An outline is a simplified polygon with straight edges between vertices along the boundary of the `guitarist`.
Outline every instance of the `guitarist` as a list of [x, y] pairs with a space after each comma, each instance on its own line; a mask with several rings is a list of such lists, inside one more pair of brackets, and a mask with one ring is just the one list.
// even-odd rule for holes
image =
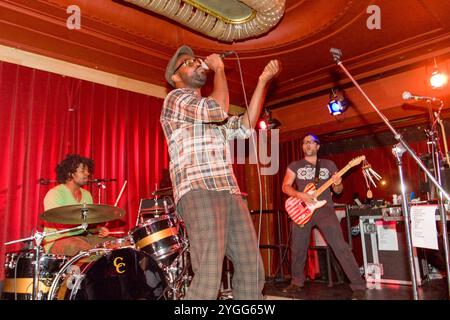
[[[316, 190], [327, 181], [333, 178], [332, 191], [337, 194], [343, 192], [342, 178], [334, 173], [338, 171], [334, 162], [326, 159], [318, 159], [317, 154], [320, 147], [320, 142], [317, 136], [309, 133], [303, 138], [303, 150], [304, 158], [289, 164], [283, 182], [282, 190], [286, 195], [301, 199], [304, 203], [312, 205], [318, 200], [326, 200], [326, 204], [314, 211], [310, 221], [301, 226], [291, 221], [291, 268], [292, 276], [291, 283], [286, 287], [281, 292], [294, 294], [300, 292], [305, 280], [304, 268], [310, 239], [311, 230], [314, 225], [318, 227], [337, 258], [350, 282], [354, 299], [362, 298], [366, 288], [365, 282], [361, 277], [358, 266], [347, 242], [344, 240], [338, 219], [335, 213], [331, 192], [324, 191], [316, 200], [311, 194], [297, 190], [305, 190], [307, 184], [314, 183]], [[295, 180], [297, 189], [292, 186]]]

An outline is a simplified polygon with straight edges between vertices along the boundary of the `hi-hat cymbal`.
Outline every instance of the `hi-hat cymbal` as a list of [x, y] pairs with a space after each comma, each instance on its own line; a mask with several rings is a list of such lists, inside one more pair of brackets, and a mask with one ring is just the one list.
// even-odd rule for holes
[[152, 194], [156, 196], [172, 196], [173, 194], [173, 192], [172, 187], [166, 187], [168, 188], [164, 188], [157, 190], [155, 190]]
[[[125, 215], [125, 210], [115, 206], [100, 204], [82, 204], [78, 205], [73, 205], [57, 207], [46, 211], [40, 215], [40, 219], [50, 222], [53, 222], [63, 224], [80, 224], [84, 223], [91, 224], [105, 222], [117, 219]], [[82, 213], [86, 208], [86, 219], [83, 219]]]

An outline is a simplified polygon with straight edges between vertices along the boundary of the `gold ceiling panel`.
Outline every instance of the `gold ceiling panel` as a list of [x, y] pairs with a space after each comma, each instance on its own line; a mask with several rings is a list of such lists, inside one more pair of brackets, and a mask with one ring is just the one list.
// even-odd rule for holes
[[259, 36], [267, 32], [275, 26], [283, 16], [285, 8], [285, 0], [229, 0], [225, 1], [221, 0], [124, 0], [136, 5], [167, 17], [197, 31], [214, 38], [227, 42], [231, 42]]

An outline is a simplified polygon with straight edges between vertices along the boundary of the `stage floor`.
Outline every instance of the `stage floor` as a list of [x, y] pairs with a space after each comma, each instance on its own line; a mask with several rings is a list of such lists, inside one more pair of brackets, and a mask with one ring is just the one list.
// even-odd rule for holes
[[[289, 280], [282, 281], [272, 280], [266, 282], [264, 289], [264, 295], [266, 300], [352, 300], [352, 292], [347, 284], [336, 284], [332, 287], [328, 287], [328, 283], [323, 281], [307, 281], [302, 291], [296, 294], [286, 294], [280, 291], [289, 284]], [[408, 285], [378, 284], [369, 284], [363, 300], [413, 300], [413, 293], [412, 286]], [[418, 287], [418, 292], [419, 300], [448, 300], [448, 294], [447, 283], [446, 279], [435, 279], [426, 281], [423, 285]]]

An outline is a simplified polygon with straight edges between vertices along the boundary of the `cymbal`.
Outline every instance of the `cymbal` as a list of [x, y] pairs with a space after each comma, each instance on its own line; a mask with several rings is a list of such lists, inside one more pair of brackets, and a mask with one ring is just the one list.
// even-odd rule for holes
[[[71, 205], [54, 208], [46, 211], [40, 215], [40, 219], [50, 222], [53, 222], [63, 224], [80, 224], [84, 223], [91, 224], [105, 222], [117, 219], [125, 215], [125, 210], [115, 206], [100, 204], [82, 204], [78, 205]], [[82, 216], [82, 209], [88, 209], [85, 221]]]
[[168, 188], [164, 188], [157, 190], [155, 190], [152, 194], [156, 196], [172, 196], [173, 194], [173, 192], [172, 187], [166, 187]]

